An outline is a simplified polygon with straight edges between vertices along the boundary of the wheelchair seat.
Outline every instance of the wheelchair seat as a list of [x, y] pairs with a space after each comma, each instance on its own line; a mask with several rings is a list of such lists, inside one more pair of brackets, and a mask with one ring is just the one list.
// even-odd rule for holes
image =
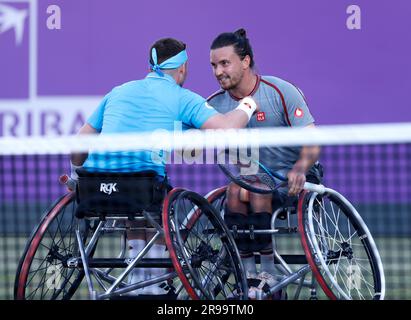
[[108, 216], [112, 216], [127, 217], [131, 219], [145, 211], [156, 213], [160, 213], [162, 202], [166, 194], [168, 186], [166, 178], [159, 176], [156, 172], [151, 170], [138, 172], [91, 172], [82, 168], [77, 170], [78, 177], [79, 176], [76, 193], [76, 200], [78, 204], [76, 211], [76, 217], [81, 218], [93, 218], [97, 217], [104, 219]]

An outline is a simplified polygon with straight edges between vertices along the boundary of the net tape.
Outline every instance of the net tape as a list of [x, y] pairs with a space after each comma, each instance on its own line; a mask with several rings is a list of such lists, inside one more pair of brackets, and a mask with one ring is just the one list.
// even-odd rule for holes
[[348, 125], [320, 126], [313, 128], [283, 128], [198, 130], [194, 129], [183, 131], [171, 131], [161, 130], [136, 134], [84, 135], [56, 137], [41, 137], [37, 136], [24, 138], [12, 137], [6, 137], [0, 138], [0, 155], [51, 154], [67, 154], [72, 152], [103, 151], [130, 151], [138, 149], [179, 149], [190, 148], [194, 149], [233, 148], [271, 146], [334, 145], [350, 144], [354, 145], [367, 144], [411, 143], [411, 123], [393, 123], [386, 124]]

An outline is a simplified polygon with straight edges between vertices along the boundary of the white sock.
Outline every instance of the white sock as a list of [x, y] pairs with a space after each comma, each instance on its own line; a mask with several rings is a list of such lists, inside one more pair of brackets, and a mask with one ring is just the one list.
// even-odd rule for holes
[[248, 255], [244, 257], [242, 255], [241, 259], [243, 264], [246, 272], [246, 274], [255, 275], [257, 274], [257, 270], [256, 266], [255, 259], [254, 255], [250, 256]]
[[[146, 244], [145, 240], [135, 239], [131, 240], [128, 240], [129, 251], [128, 252], [128, 256], [130, 259], [134, 259], [141, 251], [145, 246]], [[129, 284], [133, 284], [141, 281], [146, 280], [146, 276], [145, 271], [147, 271], [143, 268], [135, 268], [129, 273], [128, 278], [128, 282]], [[133, 291], [133, 293], [140, 293], [142, 289], [138, 289]]]
[[128, 240], [129, 252], [128, 250], [129, 256], [129, 258], [134, 259], [140, 252], [145, 246], [146, 244], [145, 240], [135, 239], [131, 240]]
[[260, 272], [264, 272], [264, 271], [269, 273], [272, 275], [276, 274], [276, 269], [274, 263], [274, 255], [272, 254], [260, 254], [260, 261], [261, 265]]
[[[169, 256], [165, 245], [155, 244], [154, 244], [147, 253], [146, 258], [166, 258]], [[145, 270], [148, 272], [149, 276], [148, 278], [154, 278], [158, 277], [167, 273], [167, 269], [165, 268], [150, 268]], [[161, 283], [157, 283], [145, 288], [144, 293], [151, 294], [164, 294], [166, 293], [164, 289], [163, 289], [158, 285]]]

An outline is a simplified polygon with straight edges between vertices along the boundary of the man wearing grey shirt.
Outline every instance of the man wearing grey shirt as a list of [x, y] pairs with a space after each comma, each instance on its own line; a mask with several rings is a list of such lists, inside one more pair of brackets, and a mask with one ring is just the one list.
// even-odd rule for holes
[[[235, 108], [239, 100], [246, 96], [252, 96], [260, 107], [260, 111], [253, 116], [248, 124], [248, 128], [273, 127], [314, 127], [314, 119], [309, 110], [304, 96], [300, 90], [290, 83], [279, 78], [271, 76], [259, 76], [254, 69], [254, 61], [252, 48], [243, 28], [233, 33], [222, 33], [213, 42], [211, 46], [210, 59], [214, 75], [219, 83], [221, 89], [208, 98], [208, 103], [218, 111], [222, 113], [228, 112]], [[241, 215], [245, 220], [250, 214], [259, 215], [259, 219], [269, 220], [273, 211], [273, 205], [277, 207], [281, 206], [288, 196], [296, 196], [300, 193], [307, 178], [319, 177], [318, 166], [314, 165], [318, 160], [320, 148], [315, 146], [305, 147], [265, 147], [259, 149], [259, 161], [271, 170], [288, 177], [288, 188], [280, 189], [276, 195], [251, 193], [232, 183], [228, 186], [226, 215], [236, 216]], [[259, 250], [261, 255], [261, 266], [259, 278], [275, 274], [274, 260], [271, 243], [268, 243], [264, 249]], [[239, 247], [243, 262], [249, 276], [253, 278], [257, 276], [257, 271], [253, 251]]]

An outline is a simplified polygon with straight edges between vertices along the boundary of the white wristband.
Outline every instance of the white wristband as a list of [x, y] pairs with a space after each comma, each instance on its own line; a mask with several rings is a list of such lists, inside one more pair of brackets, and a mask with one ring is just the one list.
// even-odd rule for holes
[[71, 161], [70, 163], [71, 171], [70, 177], [74, 180], [78, 180], [78, 175], [76, 171], [78, 169], [82, 168], [82, 166], [78, 166], [74, 165]]
[[255, 101], [250, 97], [245, 97], [247, 98], [242, 99], [240, 103], [236, 109], [242, 110], [247, 114], [248, 118], [249, 121], [257, 108], [257, 105]]

